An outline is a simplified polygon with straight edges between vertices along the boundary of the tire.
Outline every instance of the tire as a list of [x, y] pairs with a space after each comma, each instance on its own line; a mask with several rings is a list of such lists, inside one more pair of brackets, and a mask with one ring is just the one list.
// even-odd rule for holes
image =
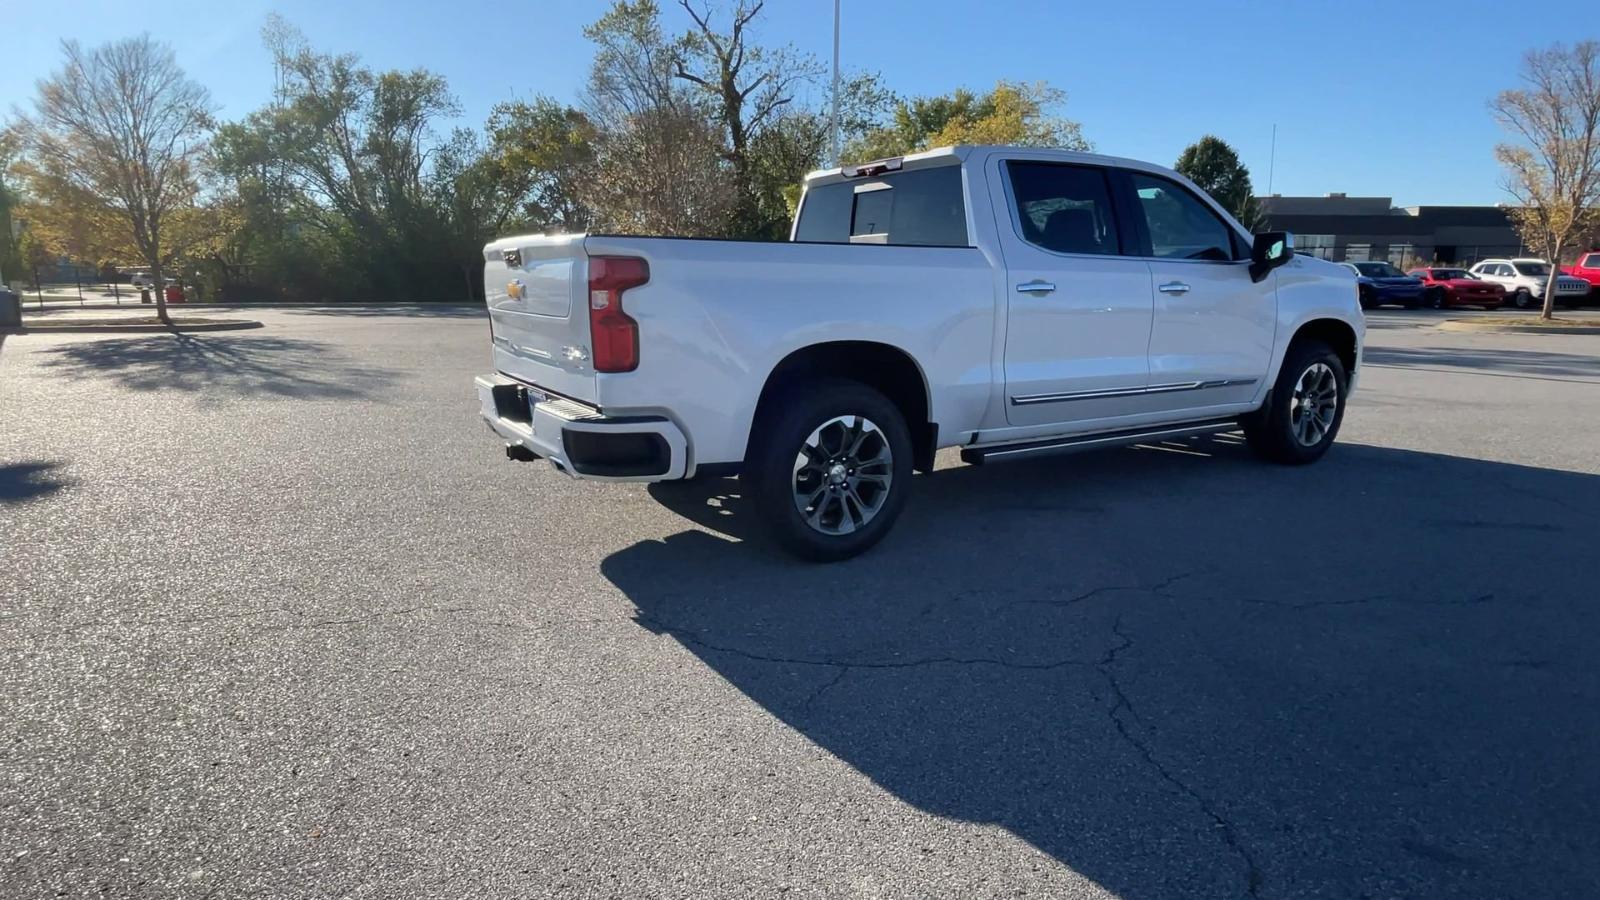
[[1512, 295], [1510, 299], [1511, 303], [1515, 308], [1525, 310], [1530, 308], [1532, 301], [1532, 295], [1526, 288], [1518, 288]]
[[1428, 291], [1425, 297], [1426, 304], [1433, 310], [1442, 310], [1445, 306], [1445, 292], [1439, 288], [1433, 288]]
[[[1264, 407], [1240, 420], [1248, 443], [1253, 451], [1263, 458], [1285, 464], [1308, 464], [1321, 458], [1334, 442], [1341, 424], [1348, 392], [1347, 372], [1337, 354], [1320, 340], [1296, 341], [1290, 346]], [[1314, 419], [1307, 423], [1307, 414], [1299, 414], [1300, 399], [1308, 387], [1313, 397], [1319, 398]], [[1327, 403], [1332, 405], [1331, 416], [1327, 415]]]
[[1376, 308], [1377, 304], [1375, 295], [1371, 291], [1362, 289], [1358, 293], [1358, 298], [1359, 304], [1362, 309], [1371, 309]]
[[[866, 552], [886, 535], [903, 509], [910, 488], [913, 449], [907, 425], [899, 409], [881, 393], [856, 381], [825, 377], [803, 383], [775, 398], [756, 421], [757, 433], [743, 474], [759, 517], [776, 544], [796, 557], [819, 562], [841, 561]], [[800, 466], [802, 457], [815, 462]]]

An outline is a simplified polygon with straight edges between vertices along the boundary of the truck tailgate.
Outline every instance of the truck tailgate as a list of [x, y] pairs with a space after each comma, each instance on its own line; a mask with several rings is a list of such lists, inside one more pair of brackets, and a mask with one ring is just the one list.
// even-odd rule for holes
[[584, 235], [536, 235], [500, 239], [485, 247], [485, 290], [491, 325], [494, 363], [497, 371], [561, 395], [592, 404], [596, 399], [595, 374], [589, 360], [589, 324], [587, 290], [587, 260], [583, 249]]

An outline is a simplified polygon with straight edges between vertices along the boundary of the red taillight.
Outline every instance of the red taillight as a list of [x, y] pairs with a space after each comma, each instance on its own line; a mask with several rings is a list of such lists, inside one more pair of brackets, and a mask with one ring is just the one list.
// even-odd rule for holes
[[598, 372], [617, 373], [635, 370], [639, 363], [638, 323], [624, 312], [622, 301], [624, 291], [648, 283], [649, 267], [645, 259], [633, 257], [594, 256], [589, 259], [589, 311], [594, 368]]

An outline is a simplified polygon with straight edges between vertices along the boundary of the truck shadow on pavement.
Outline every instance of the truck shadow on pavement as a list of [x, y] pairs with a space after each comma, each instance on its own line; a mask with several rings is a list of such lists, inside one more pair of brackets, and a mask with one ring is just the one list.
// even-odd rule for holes
[[214, 395], [220, 400], [263, 396], [308, 399], [353, 399], [369, 396], [391, 381], [393, 373], [354, 361], [332, 345], [300, 339], [251, 336], [247, 337], [177, 334], [82, 340], [39, 349], [45, 370], [66, 378], [110, 379], [120, 386], [135, 391], [165, 390]]
[[617, 551], [601, 568], [636, 606], [639, 625], [676, 640], [753, 701], [899, 799], [931, 815], [1000, 826], [1121, 897], [1592, 895], [1600, 882], [1600, 668], [1592, 664], [1597, 592], [1578, 548], [1593, 546], [1600, 477], [1345, 443], [1317, 466], [1284, 469], [1254, 462], [1235, 435], [1078, 457], [942, 471], [919, 477], [904, 519], [875, 552], [832, 567], [796, 563], [745, 537], [752, 524], [732, 479], [652, 489], [654, 496], [702, 527]]

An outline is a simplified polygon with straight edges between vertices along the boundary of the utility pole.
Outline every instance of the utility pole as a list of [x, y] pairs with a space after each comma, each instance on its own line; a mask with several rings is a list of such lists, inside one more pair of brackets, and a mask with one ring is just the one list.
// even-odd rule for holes
[[841, 157], [839, 110], [840, 31], [840, 0], [834, 0], [834, 15], [830, 125], [831, 141], [831, 161], [834, 166], [842, 165]]
[[1272, 128], [1271, 147], [1269, 157], [1269, 177], [1267, 195], [1272, 196], [1273, 178], [1275, 170], [1276, 123], [1273, 123]]

